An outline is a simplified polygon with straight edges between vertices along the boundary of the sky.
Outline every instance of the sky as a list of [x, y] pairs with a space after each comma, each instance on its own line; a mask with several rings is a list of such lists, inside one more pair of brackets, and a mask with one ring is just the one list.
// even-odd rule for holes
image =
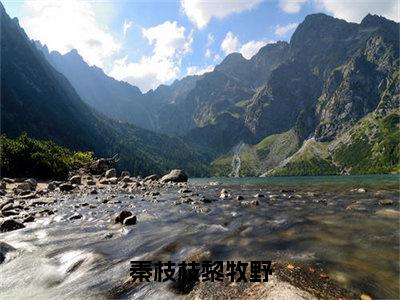
[[322, 12], [347, 21], [359, 23], [365, 15], [369, 13], [381, 15], [399, 22], [399, 0], [221, 0], [140, 0], [6, 0], [2, 2], [8, 14], [19, 19], [20, 24], [31, 39], [38, 40], [52, 51], [57, 51], [64, 54], [75, 48], [87, 63], [102, 68], [106, 74], [120, 80], [126, 81], [138, 87], [144, 92], [155, 88], [161, 84], [168, 84], [187, 75], [199, 75], [213, 70], [214, 66], [220, 63], [227, 54], [238, 51], [249, 60], [264, 45], [281, 40], [288, 41], [298, 25], [308, 14]]

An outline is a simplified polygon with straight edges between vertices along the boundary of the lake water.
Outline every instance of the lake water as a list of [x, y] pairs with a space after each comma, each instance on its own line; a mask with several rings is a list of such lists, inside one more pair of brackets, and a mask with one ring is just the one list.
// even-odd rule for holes
[[[138, 194], [131, 200], [126, 193], [115, 194], [115, 198], [111, 198], [112, 191], [105, 191], [97, 195], [55, 195], [57, 211], [53, 215], [44, 217], [24, 229], [0, 234], [0, 239], [16, 249], [8, 253], [5, 263], [1, 264], [0, 299], [27, 297], [36, 298], [63, 298], [126, 297], [130, 298], [155, 297], [178, 297], [167, 285], [154, 283], [128, 286], [124, 284], [129, 276], [129, 260], [173, 261], [178, 262], [194, 256], [211, 260], [270, 260], [321, 268], [334, 280], [343, 287], [359, 293], [366, 293], [376, 298], [399, 298], [399, 177], [395, 175], [380, 176], [245, 178], [210, 178], [190, 179], [187, 187], [195, 193], [189, 197], [194, 201], [177, 205], [180, 195], [172, 188], [159, 188], [161, 195], [154, 198]], [[111, 215], [124, 209], [129, 210], [139, 217], [136, 225], [122, 228], [111, 224]], [[250, 204], [256, 193], [265, 195], [256, 206]], [[223, 199], [218, 198], [223, 187], [229, 192], [230, 197]], [[78, 220], [67, 220], [76, 211], [84, 217]], [[392, 200], [392, 204], [385, 206], [378, 203], [384, 200]], [[210, 199], [211, 203], [202, 203], [201, 196]], [[357, 188], [365, 188], [367, 192], [357, 192]], [[239, 195], [243, 197], [243, 202], [234, 198]], [[219, 185], [209, 185], [209, 182], [219, 182]], [[105, 197], [111, 201], [103, 204]], [[44, 208], [34, 207], [32, 211]]]

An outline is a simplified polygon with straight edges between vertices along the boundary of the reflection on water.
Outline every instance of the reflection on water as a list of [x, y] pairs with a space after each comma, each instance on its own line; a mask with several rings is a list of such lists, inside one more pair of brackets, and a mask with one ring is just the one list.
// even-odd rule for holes
[[[15, 248], [7, 253], [6, 260], [0, 267], [2, 276], [0, 297], [12, 298], [30, 295], [35, 298], [108, 297], [109, 292], [129, 277], [129, 260], [143, 260], [180, 261], [194, 256], [215, 260], [267, 260], [291, 262], [323, 267], [341, 286], [382, 298], [399, 298], [399, 193], [397, 176], [367, 176], [363, 177], [342, 177], [194, 179], [189, 182], [189, 188], [200, 194], [190, 196], [195, 202], [178, 205], [173, 203], [180, 198], [176, 191], [161, 190], [156, 203], [151, 199], [143, 200], [139, 194], [133, 200], [123, 193], [107, 203], [101, 201], [108, 195], [87, 196], [76, 199], [60, 196], [56, 213], [48, 218], [41, 219], [27, 228], [0, 235], [2, 241]], [[143, 295], [174, 297], [162, 284], [150, 283], [132, 291], [125, 291], [123, 296], [137, 298]], [[111, 224], [111, 215], [123, 209], [131, 210], [138, 218], [137, 226], [121, 227]], [[244, 205], [247, 200], [253, 200], [256, 193], [263, 194], [258, 206]], [[219, 190], [226, 188], [232, 196], [224, 200], [219, 199]], [[67, 218], [76, 211], [82, 214], [83, 219], [71, 221]], [[380, 206], [379, 200], [394, 200], [391, 206]], [[221, 186], [205, 186], [210, 181], [221, 181]], [[213, 201], [203, 204], [200, 200], [201, 195]], [[75, 207], [76, 203], [96, 204], [96, 209], [91, 205]], [[234, 200], [237, 195], [244, 196], [244, 201]], [[353, 190], [364, 187], [366, 192]]]

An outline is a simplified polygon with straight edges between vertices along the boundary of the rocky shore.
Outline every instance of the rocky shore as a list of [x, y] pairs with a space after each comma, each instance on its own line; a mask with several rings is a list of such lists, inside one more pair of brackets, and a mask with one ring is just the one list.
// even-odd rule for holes
[[[144, 201], [153, 207], [160, 204], [178, 207], [183, 206], [192, 213], [208, 216], [214, 209], [212, 205], [217, 204], [223, 209], [226, 203], [233, 203], [239, 209], [252, 211], [257, 211], [260, 206], [275, 205], [281, 200], [305, 203], [305, 199], [314, 205], [326, 207], [329, 201], [318, 193], [311, 191], [298, 192], [291, 189], [283, 189], [272, 191], [253, 190], [240, 192], [232, 191], [216, 182], [210, 182], [208, 186], [191, 186], [187, 184], [188, 176], [181, 170], [174, 170], [161, 177], [155, 174], [144, 178], [133, 176], [125, 171], [118, 174], [114, 167], [101, 172], [82, 169], [76, 172], [66, 181], [39, 182], [32, 178], [24, 179], [3, 178], [1, 182], [0, 219], [1, 236], [7, 232], [30, 228], [30, 225], [50, 217], [55, 221], [59, 213], [65, 220], [63, 227], [81, 221], [96, 222], [96, 215], [102, 215], [102, 222], [108, 223], [111, 229], [120, 228], [133, 228], [142, 222], [150, 221], [152, 217], [146, 214], [137, 214], [131, 208]], [[183, 293], [172, 286], [168, 289], [173, 294], [192, 299], [226, 298], [267, 299], [311, 299], [318, 298], [341, 299], [372, 299], [367, 293], [348, 289], [329, 276], [329, 271], [320, 266], [309, 264], [300, 261], [278, 261], [274, 263], [274, 272], [269, 282], [257, 284], [243, 283], [226, 283], [220, 284], [200, 283], [194, 284], [190, 290]], [[130, 295], [140, 287], [127, 276], [111, 289], [105, 297], [115, 298]], [[398, 204], [381, 196], [378, 201], [376, 215], [388, 218], [399, 218], [399, 210], [392, 207]], [[12, 245], [2, 241], [0, 249], [0, 262], [7, 265], [7, 254], [17, 250]], [[345, 206], [345, 210], [356, 213], [363, 212], [366, 208], [363, 203], [355, 201]], [[367, 193], [366, 188], [356, 188], [350, 192], [361, 195]], [[209, 259], [209, 252], [201, 249], [201, 255]], [[113, 239], [114, 233], [110, 232], [104, 237]], [[240, 234], [244, 236], [247, 229], [243, 228]], [[166, 252], [173, 254], [174, 246]], [[185, 220], [176, 220], [184, 225]], [[226, 241], [224, 247], [230, 243]], [[379, 192], [374, 193], [379, 197]], [[249, 239], [243, 238], [243, 242]]]

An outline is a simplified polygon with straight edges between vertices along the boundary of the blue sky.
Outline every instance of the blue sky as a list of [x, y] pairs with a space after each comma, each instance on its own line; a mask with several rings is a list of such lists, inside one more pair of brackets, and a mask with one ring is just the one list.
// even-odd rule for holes
[[263, 45], [280, 40], [289, 40], [297, 25], [310, 13], [322, 12], [353, 22], [359, 22], [368, 13], [374, 13], [399, 21], [398, 0], [355, 0], [350, 2], [343, 0], [229, 0], [219, 1], [215, 0], [139, 1], [106, 1], [70, 0], [42, 1], [28, 0], [24, 1], [8, 0], [3, 3], [10, 17], [17, 17], [30, 38], [39, 40], [51, 50], [57, 50], [63, 54], [75, 48], [90, 65], [97, 65], [112, 77], [129, 82], [145, 91], [191, 74], [199, 74], [210, 71], [230, 52], [241, 52], [247, 59], [255, 54]]

